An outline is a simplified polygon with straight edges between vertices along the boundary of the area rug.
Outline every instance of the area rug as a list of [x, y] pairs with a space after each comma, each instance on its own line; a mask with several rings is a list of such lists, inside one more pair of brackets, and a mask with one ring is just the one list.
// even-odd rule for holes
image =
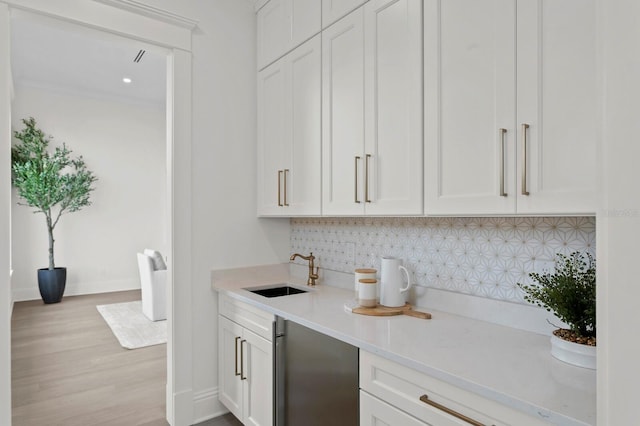
[[142, 312], [141, 301], [134, 301], [122, 303], [103, 305], [96, 305], [97, 309], [109, 326], [123, 348], [132, 349], [167, 343], [167, 320], [157, 321], [150, 321]]

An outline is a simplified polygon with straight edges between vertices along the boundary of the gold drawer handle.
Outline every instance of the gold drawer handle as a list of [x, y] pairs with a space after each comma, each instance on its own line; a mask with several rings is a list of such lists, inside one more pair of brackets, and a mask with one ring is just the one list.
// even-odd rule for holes
[[373, 155], [367, 154], [366, 153], [365, 172], [365, 202], [367, 203], [371, 203], [371, 201], [369, 198], [369, 161], [372, 156]]
[[355, 203], [360, 203], [360, 201], [358, 199], [358, 163], [361, 158], [360, 156], [355, 156]]
[[464, 415], [453, 410], [429, 399], [428, 395], [425, 394], [420, 397], [420, 401], [425, 403], [449, 414], [472, 425], [477, 426], [485, 426], [485, 425]]
[[243, 374], [245, 374], [243, 366], [244, 366], [244, 348], [243, 344], [247, 341], [243, 338], [240, 342], [240, 359], [241, 357], [240, 366], [240, 376], [241, 380], [245, 380], [248, 378]]
[[527, 129], [529, 129], [529, 124], [523, 123], [522, 126], [522, 180], [521, 185], [522, 183], [522, 195], [529, 196], [530, 194], [527, 187], [527, 143]]
[[504, 149], [506, 129], [500, 127], [499, 131], [500, 135], [500, 173], [499, 180], [500, 178], [499, 184], [500, 188], [499, 192], [499, 196], [504, 197], [508, 195], [505, 191], [505, 149]]
[[240, 376], [241, 374], [238, 370], [238, 340], [242, 339], [240, 338], [242, 337], [235, 337], [234, 354], [235, 352], [235, 376]]
[[282, 202], [281, 201], [281, 183], [283, 171], [282, 170], [278, 170], [278, 206], [283, 206]]
[[284, 179], [284, 206], [289, 206], [288, 202], [287, 201], [287, 175], [289, 171], [289, 169], [284, 169], [283, 173]]

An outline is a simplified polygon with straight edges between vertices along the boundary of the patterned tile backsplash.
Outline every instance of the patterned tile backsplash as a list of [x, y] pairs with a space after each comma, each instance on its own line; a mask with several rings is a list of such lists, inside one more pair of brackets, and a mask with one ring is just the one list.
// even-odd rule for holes
[[[314, 253], [317, 265], [325, 269], [351, 273], [357, 268], [368, 267], [380, 269], [380, 257], [393, 256], [403, 259], [405, 267], [412, 273], [416, 285], [500, 300], [526, 304], [517, 283], [530, 283], [529, 273], [552, 269], [556, 253], [568, 254], [574, 251], [588, 251], [595, 255], [595, 217], [496, 217], [486, 218], [291, 218], [291, 252]], [[301, 265], [307, 262], [297, 260]]]

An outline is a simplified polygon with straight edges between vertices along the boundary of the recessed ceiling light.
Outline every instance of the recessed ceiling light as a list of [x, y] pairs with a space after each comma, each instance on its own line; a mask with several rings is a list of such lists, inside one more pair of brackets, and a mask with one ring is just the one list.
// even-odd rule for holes
[[129, 84], [132, 82], [131, 78], [125, 77], [122, 80], [124, 83]]

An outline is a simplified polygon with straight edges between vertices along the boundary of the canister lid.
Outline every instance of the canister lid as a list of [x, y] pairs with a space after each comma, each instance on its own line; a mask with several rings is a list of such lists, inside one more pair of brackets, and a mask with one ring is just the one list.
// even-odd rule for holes
[[376, 273], [377, 271], [376, 269], [372, 269], [365, 268], [361, 269], [355, 269], [355, 272], [358, 273], [362, 273], [367, 274]]
[[378, 280], [369, 278], [363, 278], [365, 279], [360, 279], [359, 282], [363, 284], [376, 284]]

